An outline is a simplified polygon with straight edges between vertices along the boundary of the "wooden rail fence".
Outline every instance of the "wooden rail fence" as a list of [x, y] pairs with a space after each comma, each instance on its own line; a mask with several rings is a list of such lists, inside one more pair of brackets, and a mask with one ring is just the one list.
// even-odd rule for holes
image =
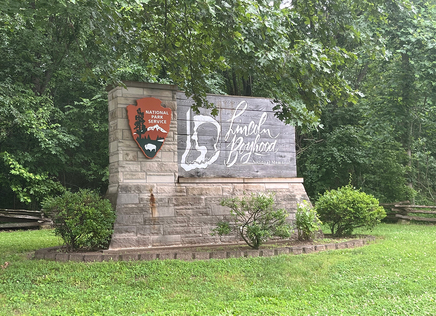
[[418, 221], [433, 223], [436, 223], [436, 218], [430, 217], [414, 216], [408, 214], [432, 214], [436, 215], [436, 206], [412, 205], [407, 201], [402, 202], [388, 203], [380, 203], [380, 205], [390, 210], [390, 214], [388, 214], [388, 219], [395, 219], [401, 222]]
[[51, 226], [51, 220], [45, 217], [41, 211], [31, 210], [4, 209], [3, 209], [0, 209], [0, 229], [16, 228], [37, 227], [42, 227]]

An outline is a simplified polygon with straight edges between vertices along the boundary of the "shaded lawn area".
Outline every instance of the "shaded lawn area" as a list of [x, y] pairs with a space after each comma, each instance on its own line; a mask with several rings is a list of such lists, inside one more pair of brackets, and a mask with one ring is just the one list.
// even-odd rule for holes
[[7, 269], [0, 269], [0, 315], [436, 315], [436, 226], [382, 224], [370, 234], [380, 237], [376, 243], [359, 248], [338, 250], [302, 255], [286, 255], [262, 258], [245, 258], [189, 262], [177, 261], [74, 263], [60, 263], [41, 260], [28, 260], [28, 251], [59, 244], [59, 239], [50, 231], [0, 232], [0, 263], [11, 262]]

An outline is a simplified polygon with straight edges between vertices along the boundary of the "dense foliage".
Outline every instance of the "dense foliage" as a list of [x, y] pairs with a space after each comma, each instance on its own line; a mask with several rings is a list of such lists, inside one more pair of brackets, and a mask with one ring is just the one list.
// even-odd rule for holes
[[123, 80], [133, 80], [176, 84], [197, 102], [195, 106], [214, 106], [205, 102], [206, 92], [270, 97], [277, 101], [276, 115], [285, 122], [297, 125], [298, 173], [304, 177], [310, 197], [316, 199], [319, 193], [345, 185], [351, 172], [354, 185], [384, 201], [414, 199], [433, 204], [436, 186], [432, 180], [436, 175], [435, 124], [435, 9], [434, 3], [419, 0], [365, 1], [321, 0], [290, 1], [242, 0], [163, 1], [151, 0], [37, 0], [5, 0], [0, 2], [0, 152], [0, 207], [38, 207], [45, 197], [60, 193], [66, 189], [91, 188], [104, 193], [107, 187], [107, 111], [105, 87]]
[[311, 240], [316, 237], [316, 233], [320, 231], [322, 223], [319, 219], [316, 211], [308, 201], [305, 200], [297, 205], [297, 210], [295, 216], [295, 226], [297, 230], [298, 238], [300, 240]]
[[48, 217], [52, 219], [55, 230], [55, 234], [61, 237], [68, 250], [75, 250], [82, 249], [89, 250], [101, 248], [106, 248], [109, 244], [110, 238], [113, 232], [113, 226], [115, 219], [115, 214], [109, 201], [101, 198], [98, 194], [89, 190], [80, 190], [75, 193], [67, 191], [62, 196], [52, 197], [45, 200], [43, 204], [43, 211]]
[[436, 190], [433, 179], [436, 175], [435, 127], [436, 83], [435, 75], [436, 55], [436, 11], [434, 2], [414, 0], [402, 3], [398, 1], [387, 2], [383, 9], [384, 19], [372, 21], [363, 25], [367, 38], [372, 38], [368, 42], [374, 49], [372, 54], [360, 48], [357, 52], [358, 58], [346, 73], [354, 89], [359, 89], [364, 95], [356, 104], [350, 104], [346, 107], [340, 107], [334, 102], [325, 107], [321, 118], [322, 128], [309, 133], [300, 132], [298, 138], [298, 165], [300, 175], [304, 177], [306, 188], [313, 199], [326, 190], [345, 185], [352, 173], [353, 185], [377, 197], [383, 202], [388, 202], [409, 200], [425, 204], [434, 204]]
[[332, 235], [340, 237], [345, 236], [350, 236], [356, 228], [363, 227], [366, 229], [373, 229], [386, 215], [384, 208], [379, 205], [379, 201], [372, 196], [355, 189], [350, 185], [346, 185], [335, 190], [326, 191], [316, 202], [315, 209], [318, 214], [321, 221], [330, 227]]
[[249, 196], [238, 197], [225, 199], [221, 201], [221, 205], [230, 208], [231, 221], [227, 222], [220, 222], [215, 230], [217, 234], [222, 235], [230, 233], [232, 226], [236, 231], [249, 246], [257, 250], [260, 245], [272, 237], [278, 237], [282, 238], [291, 237], [292, 229], [291, 223], [287, 222], [288, 212], [283, 209], [274, 209], [274, 195], [270, 193], [266, 195], [262, 194], [252, 194]]

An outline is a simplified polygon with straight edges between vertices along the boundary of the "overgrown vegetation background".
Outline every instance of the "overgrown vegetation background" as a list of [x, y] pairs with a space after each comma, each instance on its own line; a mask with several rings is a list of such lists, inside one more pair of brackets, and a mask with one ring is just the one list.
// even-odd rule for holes
[[205, 92], [269, 97], [278, 100], [277, 115], [282, 121], [297, 125], [298, 171], [311, 198], [316, 199], [319, 193], [348, 184], [351, 174], [352, 184], [384, 202], [411, 199], [418, 203], [434, 204], [436, 167], [436, 90], [436, 42], [435, 1], [403, 0], [344, 1], [316, 0], [294, 1], [206, 0], [202, 1], [104, 0], [3, 0], [0, 7], [0, 208], [39, 207], [44, 198], [69, 189], [90, 188], [105, 193], [108, 178], [107, 103], [105, 87], [123, 80], [174, 83], [194, 97], [198, 106], [205, 105]]

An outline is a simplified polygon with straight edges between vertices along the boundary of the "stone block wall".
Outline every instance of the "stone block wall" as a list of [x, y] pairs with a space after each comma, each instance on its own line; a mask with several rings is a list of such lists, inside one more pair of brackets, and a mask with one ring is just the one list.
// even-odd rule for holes
[[[110, 176], [107, 196], [115, 207], [117, 216], [114, 228], [110, 249], [136, 248], [234, 242], [236, 237], [223, 237], [211, 236], [212, 229], [216, 226], [217, 222], [229, 216], [229, 211], [218, 204], [223, 197], [241, 196], [243, 193], [275, 191], [278, 205], [291, 211], [291, 220], [297, 203], [308, 198], [303, 185], [303, 179], [297, 178], [178, 178], [177, 128], [177, 115], [176, 86], [133, 82], [126, 82], [126, 87], [116, 87], [108, 92], [109, 106], [109, 151], [110, 157], [109, 166]], [[154, 159], [149, 159], [144, 156], [133, 139], [128, 123], [126, 108], [129, 104], [136, 105], [136, 100], [147, 97], [160, 98], [163, 106], [172, 110], [172, 119], [169, 132], [164, 144]]]

